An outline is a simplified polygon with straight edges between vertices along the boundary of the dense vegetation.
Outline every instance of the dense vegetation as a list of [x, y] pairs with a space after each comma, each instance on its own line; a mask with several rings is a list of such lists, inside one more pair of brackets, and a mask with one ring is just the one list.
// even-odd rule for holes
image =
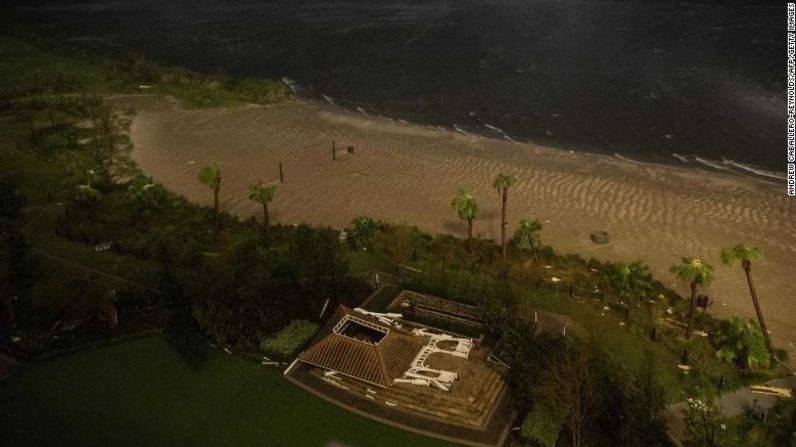
[[[86, 337], [111, 337], [152, 327], [165, 328], [172, 347], [196, 370], [209, 363], [208, 342], [242, 354], [288, 359], [321, 321], [321, 310], [342, 303], [357, 306], [367, 295], [366, 272], [378, 270], [397, 274], [409, 288], [480, 306], [500, 347], [500, 358], [512, 367], [506, 376], [522, 416], [522, 429], [513, 442], [531, 445], [663, 445], [664, 425], [658, 414], [666, 403], [712, 394], [771, 377], [772, 352], [755, 321], [724, 322], [696, 309], [697, 288], [709, 281], [709, 268], [696, 258], [685, 259], [673, 271], [693, 284], [693, 294], [687, 301], [652, 278], [643, 264], [615, 265], [558, 254], [543, 244], [539, 219], [523, 218], [512, 240], [502, 236], [502, 245], [472, 237], [472, 224], [478, 216], [477, 199], [463, 191], [451, 203], [455, 213], [469, 226], [466, 242], [449, 235], [432, 236], [410, 226], [386, 224], [363, 216], [354, 219], [345, 244], [331, 228], [269, 226], [267, 205], [278, 191], [265, 184], [252, 185], [250, 198], [263, 205], [265, 223], [245, 220], [186, 202], [141, 173], [131, 161], [127, 127], [134, 112], [112, 109], [99, 94], [127, 89], [138, 83], [151, 83], [153, 91], [173, 94], [196, 106], [260, 99], [265, 102], [280, 99], [273, 84], [217, 79], [158, 67], [142, 58], [100, 65], [69, 57], [53, 56], [11, 38], [0, 39], [0, 55], [10, 62], [0, 68], [14, 83], [0, 92], [0, 153], [4, 162], [1, 178], [0, 298], [15, 324], [3, 328], [6, 336], [20, 337], [15, 346], [20, 354], [34, 356], [67, 342], [76, 344]], [[586, 332], [573, 336], [538, 332], [531, 315], [538, 309], [569, 315]], [[223, 200], [222, 167], [209, 162], [196, 175], [214, 196]], [[505, 200], [514, 178], [496, 178], [497, 200]], [[780, 437], [778, 432], [758, 440], [763, 445]], [[43, 334], [46, 341], [33, 344], [33, 334]], [[705, 331], [710, 337], [690, 337], [698, 331]], [[720, 418], [706, 422], [714, 430]], [[695, 433], [692, 444], [703, 442]]]

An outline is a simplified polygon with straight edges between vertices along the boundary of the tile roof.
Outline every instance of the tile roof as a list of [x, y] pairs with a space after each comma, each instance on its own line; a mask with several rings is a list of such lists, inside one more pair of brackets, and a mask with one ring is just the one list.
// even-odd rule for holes
[[[428, 337], [414, 335], [408, 332], [386, 325], [373, 317], [356, 312], [351, 309], [341, 305], [327, 321], [309, 347], [298, 356], [298, 360], [329, 370], [334, 370], [351, 377], [381, 387], [389, 387], [395, 378], [402, 377], [418, 353], [428, 341]], [[371, 344], [336, 333], [333, 328], [348, 315], [374, 324], [388, 333], [378, 344]]]

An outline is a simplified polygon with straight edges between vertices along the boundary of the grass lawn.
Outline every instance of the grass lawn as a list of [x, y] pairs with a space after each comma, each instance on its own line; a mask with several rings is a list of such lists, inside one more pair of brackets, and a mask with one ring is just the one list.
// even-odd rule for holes
[[259, 446], [323, 446], [332, 441], [355, 446], [440, 446], [449, 444], [398, 430], [355, 415], [317, 398], [287, 382], [278, 371], [214, 351], [206, 363], [196, 371], [185, 365], [163, 336], [152, 336], [24, 367], [0, 385], [0, 431], [4, 445], [56, 446], [202, 446], [206, 445]]

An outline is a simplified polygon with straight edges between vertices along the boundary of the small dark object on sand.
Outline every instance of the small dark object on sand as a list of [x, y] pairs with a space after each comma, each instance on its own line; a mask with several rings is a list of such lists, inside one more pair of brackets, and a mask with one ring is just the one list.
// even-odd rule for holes
[[598, 230], [591, 233], [591, 240], [596, 244], [607, 244], [609, 241], [609, 236], [607, 232], [607, 231], [602, 230]]

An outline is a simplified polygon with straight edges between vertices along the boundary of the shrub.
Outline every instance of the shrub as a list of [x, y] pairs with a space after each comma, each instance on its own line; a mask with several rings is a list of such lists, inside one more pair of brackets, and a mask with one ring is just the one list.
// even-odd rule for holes
[[564, 423], [565, 416], [563, 411], [556, 407], [552, 407], [545, 405], [536, 405], [532, 411], [527, 414], [523, 422], [521, 430], [522, 437], [535, 445], [546, 447], [555, 447], [559, 438], [560, 433]]
[[290, 358], [313, 337], [318, 328], [318, 324], [303, 320], [294, 320], [289, 324], [273, 336], [262, 340], [260, 346], [265, 354], [280, 360], [287, 360]]

